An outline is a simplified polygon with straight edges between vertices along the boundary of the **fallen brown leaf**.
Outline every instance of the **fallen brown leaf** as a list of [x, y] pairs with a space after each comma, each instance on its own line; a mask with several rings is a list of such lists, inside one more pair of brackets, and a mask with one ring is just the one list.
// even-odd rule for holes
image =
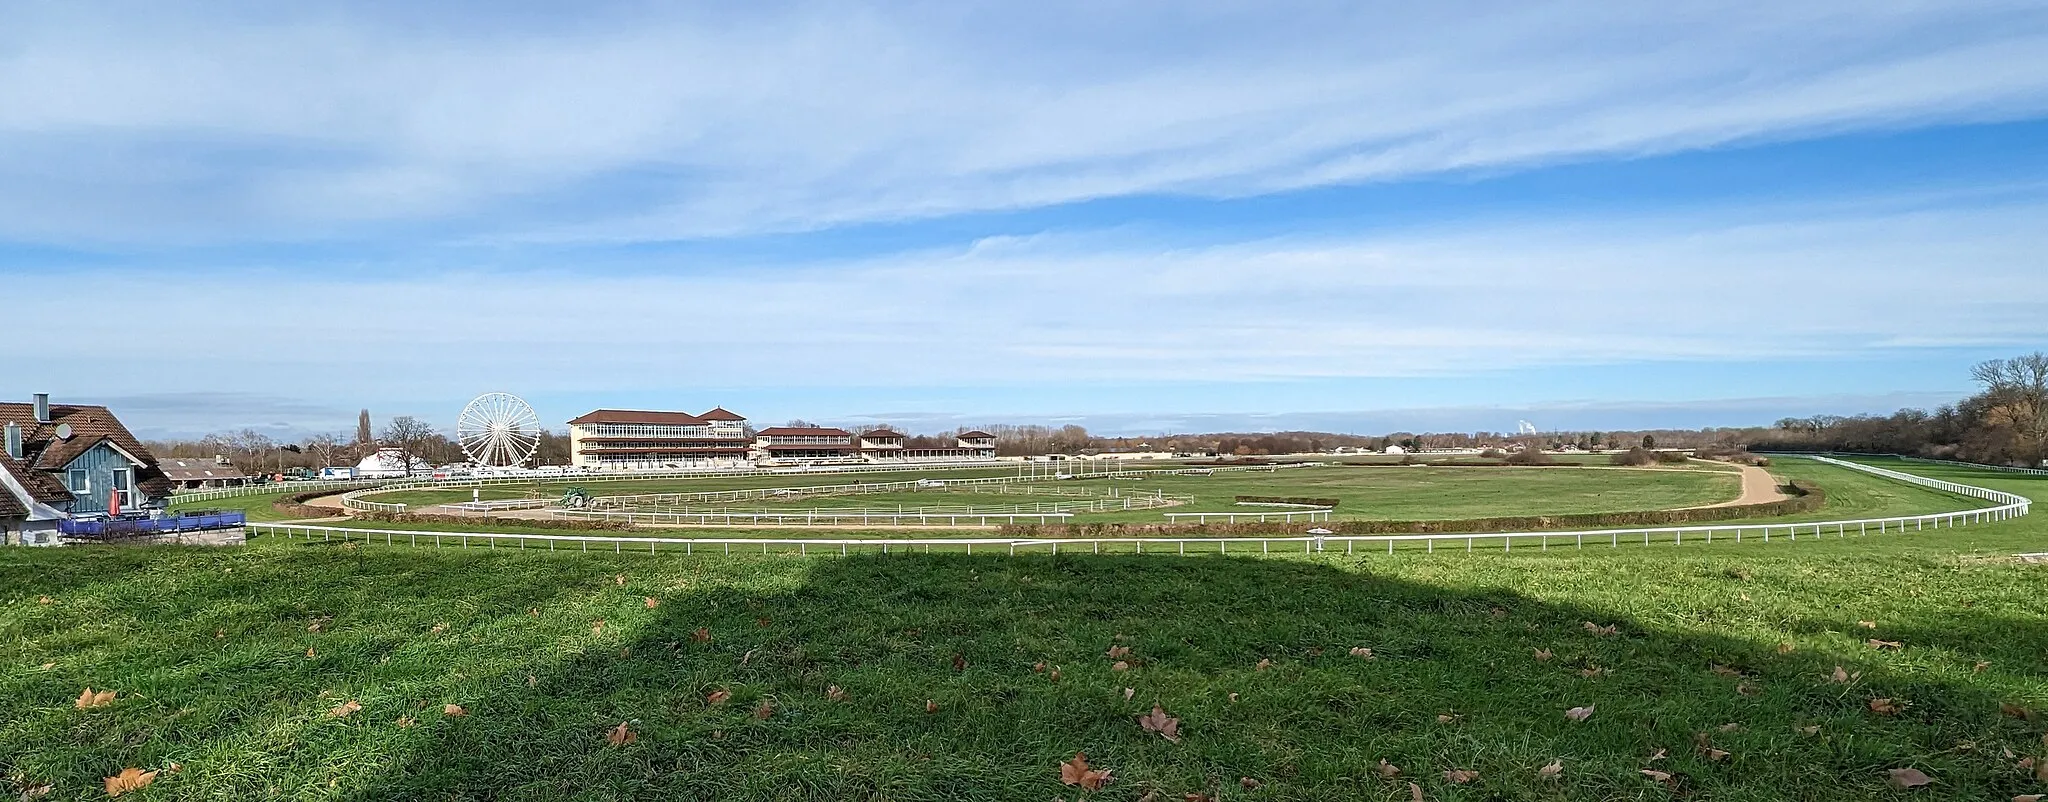
[[1422, 789], [1417, 783], [1409, 782], [1408, 785], [1410, 792], [1411, 802], [1424, 802], [1425, 798]]
[[591, 629], [594, 634], [601, 634], [606, 624], [606, 619], [597, 619], [592, 622]]
[[653, 609], [658, 607], [660, 603], [659, 598], [648, 596], [643, 599], [644, 606], [648, 609]]
[[825, 692], [828, 699], [835, 702], [842, 701], [847, 697], [845, 691], [835, 684], [827, 688]]
[[1652, 752], [1650, 756], [1646, 760], [1646, 762], [1654, 762], [1665, 759], [1668, 755], [1667, 749], [1659, 748]]
[[1868, 708], [1873, 712], [1887, 716], [1895, 716], [1903, 710], [1904, 705], [1890, 698], [1874, 698], [1869, 701]]
[[1375, 659], [1373, 652], [1370, 648], [1362, 647], [1354, 647], [1349, 651], [1352, 656], [1368, 660]]
[[308, 647], [305, 653], [305, 657], [310, 659], [316, 657], [316, 650], [312, 647]]
[[361, 706], [356, 700], [350, 700], [334, 708], [329, 711], [329, 716], [336, 718], [345, 718], [360, 710]]
[[447, 623], [438, 623], [431, 628], [430, 629], [430, 634], [441, 634], [446, 632], [449, 627]]
[[1119, 659], [1128, 655], [1131, 651], [1128, 646], [1118, 645], [1113, 645], [1106, 652], [1107, 657], [1114, 659]]
[[1851, 682], [1858, 675], [1852, 675], [1841, 666], [1837, 665], [1830, 677], [1831, 682], [1845, 684]]
[[1263, 784], [1259, 780], [1249, 777], [1241, 777], [1240, 782], [1240, 787], [1248, 791], [1258, 789]]
[[1263, 658], [1255, 665], [1255, 670], [1263, 672], [1269, 669], [1272, 665], [1272, 660]]
[[625, 574], [619, 574], [615, 576], [615, 584], [619, 586], [623, 586], [627, 584], [627, 578]]
[[1807, 725], [1794, 728], [1799, 732], [1806, 735], [1818, 735], [1821, 731], [1820, 725]]
[[2025, 720], [2032, 720], [2035, 716], [2032, 710], [2021, 706], [2009, 703], [2000, 703], [2000, 710], [2001, 714], [2007, 717]]
[[1981, 673], [1990, 667], [1991, 663], [1988, 661], [1977, 661], [1973, 668], [1973, 673]]
[[136, 767], [125, 768], [117, 775], [104, 778], [105, 790], [108, 796], [115, 797], [150, 786], [159, 772], [153, 770], [145, 772]]
[[1552, 651], [1548, 649], [1536, 649], [1533, 653], [1534, 659], [1539, 662], [1548, 662], [1554, 655]]
[[1062, 784], [1078, 786], [1086, 790], [1099, 790], [1109, 779], [1111, 771], [1090, 769], [1084, 753], [1076, 753], [1073, 759], [1060, 764]]
[[1589, 621], [1583, 622], [1583, 628], [1590, 633], [1597, 636], [1611, 636], [1617, 634], [1618, 630], [1617, 625], [1607, 625], [1605, 626], [1597, 625]]
[[1933, 782], [1932, 778], [1919, 770], [1911, 768], [1888, 769], [1888, 781], [1893, 787], [1903, 790], [1929, 785]]
[[1139, 716], [1138, 720], [1142, 728], [1148, 732], [1155, 732], [1171, 742], [1178, 743], [1180, 739], [1178, 733], [1179, 719], [1168, 716], [1161, 706], [1156, 704], [1151, 713]]
[[1902, 642], [1886, 641], [1872, 638], [1866, 641], [1867, 645], [1880, 650], [1887, 649], [1897, 650], [1902, 649]]
[[723, 704], [730, 698], [731, 694], [729, 690], [717, 690], [707, 694], [706, 699], [707, 704], [715, 706]]
[[412, 716], [402, 716], [395, 722], [398, 727], [403, 728], [410, 728], [416, 725], [416, 719]]
[[758, 719], [763, 720], [769, 719], [773, 714], [773, 707], [771, 702], [767, 699], [763, 699], [754, 711], [753, 715]]
[[1127, 701], [1133, 698], [1135, 692], [1135, 688], [1125, 687], [1123, 690], [1124, 697]]
[[1392, 779], [1401, 775], [1401, 770], [1396, 766], [1390, 763], [1386, 759], [1382, 758], [1378, 760], [1378, 764], [1375, 769], [1383, 779]]
[[939, 707], [934, 700], [928, 699], [925, 705], [925, 712], [928, 714], [933, 714], [938, 711]]
[[1797, 648], [1791, 643], [1787, 642], [1780, 642], [1776, 647], [1777, 653], [1781, 655], [1789, 654]]
[[700, 627], [692, 632], [692, 640], [696, 642], [707, 642], [712, 639], [711, 635], [707, 627]]
[[637, 733], [630, 729], [628, 722], [621, 722], [618, 726], [609, 731], [606, 736], [606, 741], [613, 746], [623, 746], [631, 744], [637, 741]]
[[75, 708], [81, 710], [98, 708], [112, 703], [115, 699], [117, 692], [106, 690], [95, 692], [92, 688], [86, 687], [75, 701]]
[[1454, 784], [1468, 784], [1479, 777], [1479, 772], [1472, 770], [1452, 769], [1443, 772], [1444, 781]]
[[1863, 628], [1875, 630], [1877, 626], [1875, 622], [1866, 620], [1857, 622]]
[[460, 705], [450, 703], [444, 705], [444, 716], [453, 717], [463, 717], [468, 715], [467, 709]]
[[951, 668], [956, 672], [963, 672], [967, 666], [967, 662], [963, 654], [955, 653], [951, 659]]
[[1561, 760], [1555, 759], [1537, 770], [1537, 777], [1540, 779], [1555, 779], [1562, 773], [1562, 767]]
[[1639, 770], [1639, 773], [1654, 780], [1675, 788], [1676, 784], [1673, 780], [1673, 775], [1667, 772], [1649, 769]]
[[1737, 677], [1742, 676], [1742, 672], [1733, 668], [1719, 664], [1711, 664], [1710, 671], [1716, 675], [1726, 677]]
[[1564, 715], [1567, 719], [1578, 722], [1582, 722], [1588, 719], [1594, 712], [1595, 706], [1590, 704], [1582, 707], [1575, 707], [1567, 710]]

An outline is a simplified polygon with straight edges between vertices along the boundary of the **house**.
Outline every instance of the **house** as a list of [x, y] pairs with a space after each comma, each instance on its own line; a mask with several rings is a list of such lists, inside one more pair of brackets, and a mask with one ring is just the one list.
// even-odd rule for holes
[[160, 460], [159, 466], [176, 491], [238, 487], [248, 484], [252, 479], [236, 467], [223, 455], [207, 458], [167, 458]]
[[746, 428], [746, 418], [719, 406], [699, 415], [683, 412], [599, 409], [569, 421], [572, 466], [588, 469], [632, 470], [746, 468], [752, 440]]
[[0, 402], [0, 431], [4, 431], [4, 451], [0, 451], [0, 535], [8, 544], [53, 545], [60, 530], [69, 522], [106, 517], [113, 503], [122, 511], [160, 510], [167, 505], [173, 486], [147, 448], [103, 405], [51, 405], [48, 394], [36, 394], [31, 403]]

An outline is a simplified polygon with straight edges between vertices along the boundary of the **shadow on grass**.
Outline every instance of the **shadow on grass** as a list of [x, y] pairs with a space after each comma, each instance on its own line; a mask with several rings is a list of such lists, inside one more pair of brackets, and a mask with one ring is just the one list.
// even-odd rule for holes
[[[1887, 797], [1882, 769], [1913, 765], [1939, 778], [1942, 798], [2003, 798], [2034, 790], [2000, 750], [2040, 750], [2036, 726], [2000, 716], [1998, 686], [1981, 677], [1924, 671], [1899, 681], [1886, 652], [1845, 665], [1864, 678], [1844, 686], [1823, 679], [1839, 660], [1748, 640], [1647, 626], [1599, 608], [1536, 599], [1508, 589], [1410, 581], [1317, 561], [1245, 558], [872, 556], [813, 559], [708, 560], [422, 554], [311, 548], [254, 562], [233, 580], [180, 580], [146, 557], [116, 558], [83, 587], [0, 563], [11, 585], [122, 605], [140, 622], [182, 632], [174, 648], [199, 650], [213, 630], [241, 624], [212, 657], [175, 661], [78, 635], [104, 673], [151, 660], [161, 667], [138, 682], [160, 716], [200, 709], [190, 724], [138, 718], [78, 729], [74, 711], [20, 710], [35, 722], [0, 726], [0, 742], [22, 775], [90, 786], [115, 763], [159, 765], [186, 755], [187, 771], [160, 786], [163, 797], [238, 795], [359, 799], [1049, 799], [1076, 793], [1057, 784], [1057, 763], [1079, 751], [1115, 773], [1101, 800], [1227, 791], [1230, 799], [1407, 798], [1410, 777], [1434, 799], [1574, 798], [1863, 799]], [[2043, 622], [1965, 610], [1885, 631], [1896, 640], [2007, 659], [2048, 641]], [[1133, 718], [1157, 703], [1183, 721], [1178, 745], [1140, 730]], [[344, 719], [320, 713], [343, 699], [360, 699], [364, 711]], [[1894, 718], [1867, 709], [1876, 696], [1910, 703]], [[1694, 749], [1700, 733], [1733, 756], [1717, 763]], [[614, 747], [603, 736], [623, 720], [638, 740]], [[1564, 780], [1537, 780], [1537, 767], [1563, 758]], [[1382, 757], [1408, 773], [1395, 783], [1373, 771]], [[1446, 769], [1478, 770], [1472, 784], [1448, 785]], [[298, 657], [302, 642], [333, 653], [332, 662]], [[1673, 773], [1670, 789], [1638, 773], [1645, 767]], [[1590, 721], [1568, 722], [1564, 710], [1595, 704]], [[1586, 621], [1617, 626], [1612, 637], [1586, 632]], [[303, 632], [322, 616], [334, 616], [328, 633]], [[467, 716], [443, 716], [442, 703], [463, 704]], [[67, 637], [23, 624], [24, 637]], [[1124, 671], [1105, 653], [1127, 645]]]

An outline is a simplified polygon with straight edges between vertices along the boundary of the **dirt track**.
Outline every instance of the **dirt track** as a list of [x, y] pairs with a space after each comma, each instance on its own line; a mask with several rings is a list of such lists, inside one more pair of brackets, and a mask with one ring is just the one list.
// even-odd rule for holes
[[1780, 491], [1778, 481], [1762, 468], [1753, 466], [1741, 466], [1741, 496], [1735, 500], [1709, 505], [1701, 508], [1715, 508], [1770, 503], [1791, 497]]

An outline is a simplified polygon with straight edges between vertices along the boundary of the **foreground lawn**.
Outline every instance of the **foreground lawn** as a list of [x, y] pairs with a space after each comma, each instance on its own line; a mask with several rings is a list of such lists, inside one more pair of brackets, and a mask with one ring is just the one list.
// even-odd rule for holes
[[[1411, 779], [1429, 799], [1998, 799], [2047, 791], [2019, 762], [2044, 759], [2044, 721], [2023, 717], [2048, 708], [2048, 569], [1990, 556], [2048, 542], [2040, 515], [2016, 522], [1917, 535], [1765, 546], [1296, 558], [880, 556], [739, 559], [425, 551], [275, 544], [242, 550], [158, 549], [11, 550], [0, 554], [0, 746], [8, 792], [53, 785], [53, 799], [98, 796], [101, 779], [127, 767], [165, 770], [139, 798], [442, 799], [1177, 799], [1194, 792], [1234, 799], [1408, 799]], [[1092, 795], [1059, 783], [1058, 762], [1082, 751], [1114, 781]], [[1180, 743], [1143, 730], [1136, 719], [1156, 703], [1180, 722]], [[1885, 784], [1889, 768], [1920, 769], [1934, 785], [1902, 792]], [[80, 711], [73, 702], [85, 686], [119, 694], [108, 706]], [[2035, 479], [1970, 477], [2022, 493], [2048, 487]], [[624, 722], [634, 742], [613, 746], [604, 735]], [[1403, 772], [1390, 780], [1375, 770], [1382, 758]]]

